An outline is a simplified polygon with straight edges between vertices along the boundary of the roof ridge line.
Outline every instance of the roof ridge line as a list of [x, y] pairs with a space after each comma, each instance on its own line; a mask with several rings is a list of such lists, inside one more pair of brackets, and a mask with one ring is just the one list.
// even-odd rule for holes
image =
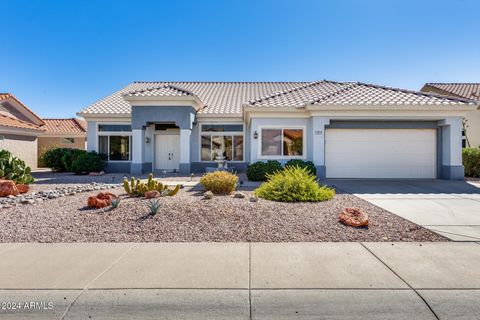
[[282, 91], [276, 92], [273, 93], [266, 96], [255, 99], [249, 100], [248, 103], [253, 105], [254, 104], [263, 100], [264, 100], [282, 95], [284, 95], [293, 92], [310, 87], [317, 84], [324, 82], [327, 82], [323, 79], [321, 80], [314, 81], [306, 84], [290, 88]]
[[480, 82], [428, 82], [424, 84], [427, 85], [438, 84], [453, 85], [480, 85]]
[[453, 101], [469, 103], [473, 103], [475, 104], [474, 100], [466, 98], [458, 98], [450, 97], [438, 94], [424, 92], [406, 89], [397, 88], [393, 87], [372, 84], [368, 83], [358, 82], [359, 85], [363, 85], [369, 87], [377, 88], [386, 90], [390, 90], [398, 92], [409, 93], [414, 94], [420, 96], [433, 97], [441, 99], [445, 99]]
[[[319, 97], [309, 101], [307, 101], [311, 104], [313, 104], [334, 96], [338, 94], [342, 93], [349, 90], [358, 85], [358, 82], [353, 82], [349, 83], [344, 87], [339, 89], [323, 95]], [[334, 82], [337, 83], [342, 83], [340, 82]]]
[[123, 96], [128, 95], [130, 95], [136, 93], [141, 93], [158, 89], [165, 88], [171, 88], [182, 92], [187, 94], [188, 95], [192, 95], [196, 96], [194, 93], [183, 88], [170, 84], [166, 83], [168, 84], [164, 84], [151, 87], [143, 89], [131, 90], [122, 94]]

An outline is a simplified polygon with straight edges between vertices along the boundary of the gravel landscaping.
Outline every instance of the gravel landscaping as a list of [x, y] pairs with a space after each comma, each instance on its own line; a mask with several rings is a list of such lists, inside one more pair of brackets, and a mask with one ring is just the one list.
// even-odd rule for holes
[[[237, 198], [230, 196], [216, 196], [209, 200], [203, 199], [203, 193], [199, 187], [181, 189], [177, 196], [161, 198], [162, 207], [156, 216], [148, 216], [147, 199], [131, 198], [125, 195], [123, 188], [108, 188], [108, 191], [121, 195], [122, 200], [118, 209], [90, 209], [86, 207], [87, 197], [99, 192], [97, 188], [105, 189], [109, 186], [100, 184], [107, 181], [110, 177], [97, 177], [97, 185], [81, 184], [91, 177], [77, 177], [85, 181], [70, 181], [69, 188], [77, 186], [83, 191], [57, 197], [53, 197], [31, 204], [16, 204], [0, 210], [0, 242], [174, 242], [197, 241], [234, 242], [240, 241], [263, 242], [310, 241], [447, 241], [447, 239], [349, 194], [337, 194], [332, 200], [318, 203], [279, 203], [260, 199], [256, 202], [250, 202], [253, 191], [241, 190], [247, 197]], [[368, 227], [359, 228], [347, 227], [338, 222], [338, 215], [346, 207], [356, 207], [368, 213], [370, 222]], [[57, 188], [62, 189], [66, 185], [43, 184], [41, 180], [32, 187], [32, 192], [53, 191]]]

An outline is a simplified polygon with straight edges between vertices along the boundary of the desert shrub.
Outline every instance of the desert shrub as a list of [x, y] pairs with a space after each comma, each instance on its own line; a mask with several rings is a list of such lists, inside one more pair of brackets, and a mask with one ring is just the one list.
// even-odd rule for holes
[[68, 148], [52, 148], [52, 149], [45, 151], [43, 155], [42, 156], [42, 161], [46, 167], [47, 167], [55, 171], [63, 172], [67, 170], [66, 169], [64, 164], [62, 160], [63, 156], [67, 154], [71, 150]]
[[24, 161], [12, 155], [9, 151], [5, 150], [0, 150], [0, 178], [3, 179], [12, 180], [17, 184], [29, 184], [34, 182], [34, 179], [31, 174], [31, 168], [26, 165]]
[[465, 175], [468, 177], [480, 177], [480, 148], [464, 148], [462, 151], [462, 160], [465, 171]]
[[106, 159], [105, 155], [98, 153], [94, 151], [89, 151], [91, 152], [86, 152], [81, 154], [72, 162], [71, 167], [72, 171], [78, 174], [93, 172], [99, 172], [103, 170], [106, 164]]
[[71, 172], [75, 171], [72, 166], [73, 162], [79, 157], [82, 155], [87, 153], [87, 151], [78, 149], [67, 149], [63, 151], [62, 159], [62, 163], [65, 170], [63, 171]]
[[205, 175], [200, 179], [200, 182], [207, 191], [211, 191], [215, 194], [228, 194], [234, 191], [236, 187], [238, 181], [238, 177], [234, 174], [224, 171], [215, 171], [217, 172], [212, 172]]
[[302, 168], [295, 166], [290, 166], [273, 174], [267, 174], [268, 181], [255, 190], [255, 195], [268, 200], [286, 202], [308, 202], [325, 201], [331, 199], [335, 194], [335, 190], [324, 186], [320, 186], [317, 182], [315, 176], [310, 173], [307, 168]]
[[304, 161], [300, 159], [290, 159], [285, 165], [285, 167], [289, 167], [296, 166], [303, 168], [307, 168], [309, 172], [313, 175], [316, 175], [316, 168], [313, 162], [311, 161]]
[[273, 160], [268, 160], [267, 162], [259, 161], [248, 165], [246, 173], [247, 177], [250, 181], [267, 181], [267, 174], [272, 174], [283, 169], [279, 161]]

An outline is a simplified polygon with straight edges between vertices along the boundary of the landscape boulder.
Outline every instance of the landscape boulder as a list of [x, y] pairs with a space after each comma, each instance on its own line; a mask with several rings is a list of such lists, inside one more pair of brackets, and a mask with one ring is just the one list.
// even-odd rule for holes
[[204, 194], [204, 199], [212, 199], [214, 196], [213, 192], [209, 191], [206, 191]]
[[367, 213], [363, 212], [356, 208], [346, 208], [340, 213], [339, 218], [339, 220], [344, 224], [350, 226], [357, 227], [368, 226], [369, 220], [368, 222], [368, 217]]
[[19, 191], [16, 186], [14, 181], [10, 180], [0, 180], [0, 197], [6, 197], [11, 195], [15, 195], [14, 196], [19, 194]]
[[17, 184], [16, 186], [20, 194], [21, 193], [27, 193], [29, 190], [29, 185], [25, 184]]
[[150, 199], [160, 197], [160, 195], [161, 195], [159, 191], [155, 190], [153, 190], [145, 192], [145, 198]]
[[117, 198], [117, 195], [113, 194], [109, 192], [101, 192], [96, 195], [98, 196], [92, 196], [88, 198], [88, 207], [95, 208], [102, 208], [111, 205], [112, 199]]
[[245, 194], [239, 191], [235, 193], [233, 197], [236, 198], [245, 198], [246, 196]]

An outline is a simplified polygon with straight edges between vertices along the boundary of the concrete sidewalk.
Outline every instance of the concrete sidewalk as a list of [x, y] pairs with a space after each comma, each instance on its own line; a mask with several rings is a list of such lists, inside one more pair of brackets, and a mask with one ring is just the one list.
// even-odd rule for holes
[[480, 243], [222, 243], [60, 244], [0, 244], [0, 307], [0, 319], [315, 319], [322, 318], [357, 319], [477, 319], [480, 312]]

